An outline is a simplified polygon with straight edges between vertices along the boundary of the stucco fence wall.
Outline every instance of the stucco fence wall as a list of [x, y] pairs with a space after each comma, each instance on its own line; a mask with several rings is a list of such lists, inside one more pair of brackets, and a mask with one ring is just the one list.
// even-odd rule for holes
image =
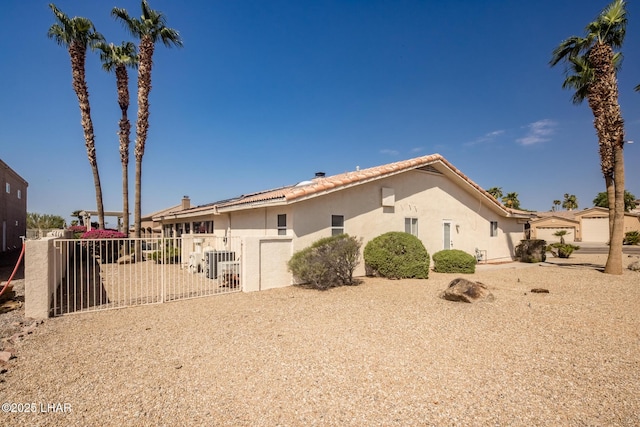
[[[68, 255], [65, 251], [65, 245], [56, 246], [54, 242], [60, 238], [71, 238], [69, 234], [60, 233], [56, 236], [47, 237], [37, 240], [26, 240], [25, 257], [25, 316], [36, 319], [42, 319], [50, 317], [55, 290], [66, 272], [62, 269], [54, 267], [67, 265], [64, 260]], [[293, 278], [287, 267], [287, 263], [293, 253], [293, 238], [285, 236], [269, 237], [242, 237], [241, 264], [241, 288], [243, 292], [251, 292], [289, 286], [293, 283]]]

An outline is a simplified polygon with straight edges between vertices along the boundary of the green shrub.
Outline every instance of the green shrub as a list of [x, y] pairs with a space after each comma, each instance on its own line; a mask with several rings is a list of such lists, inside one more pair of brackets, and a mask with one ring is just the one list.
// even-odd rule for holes
[[410, 278], [417, 278], [424, 279], [428, 278], [430, 259], [427, 251], [421, 241], [416, 237], [410, 234], [401, 232], [390, 232], [379, 236], [368, 242], [364, 250], [364, 258], [367, 275], [377, 275], [393, 279]]
[[150, 258], [154, 261], [159, 264], [177, 264], [181, 262], [180, 252], [180, 248], [174, 246], [171, 241], [167, 241], [164, 250], [159, 250], [155, 251], [150, 254]]
[[288, 263], [288, 268], [299, 281], [317, 289], [325, 290], [331, 287], [354, 284], [353, 273], [359, 262], [359, 252], [362, 240], [345, 234], [320, 239], [310, 246], [295, 253]]
[[458, 273], [471, 274], [475, 272], [475, 268], [477, 261], [474, 256], [463, 251], [455, 249], [448, 250], [442, 250], [433, 254], [434, 268], [434, 272], [445, 273]]
[[636, 245], [640, 244], [640, 232], [638, 231], [630, 231], [626, 233], [625, 234], [625, 235], [623, 243], [625, 245]]
[[575, 245], [559, 243], [554, 243], [547, 246], [547, 251], [552, 253], [554, 257], [565, 258], [569, 258], [573, 251], [581, 248]]

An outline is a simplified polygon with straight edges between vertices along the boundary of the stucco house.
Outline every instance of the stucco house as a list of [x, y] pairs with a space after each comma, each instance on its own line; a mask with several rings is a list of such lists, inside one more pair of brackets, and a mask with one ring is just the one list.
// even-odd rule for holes
[[[536, 212], [537, 218], [531, 221], [531, 238], [542, 239], [548, 242], [558, 242], [561, 238], [553, 234], [563, 230], [567, 232], [563, 239], [567, 242], [607, 243], [609, 239], [609, 212], [607, 208], [594, 207], [586, 209], [574, 211]], [[625, 213], [624, 222], [624, 232], [635, 231], [640, 231], [640, 214], [632, 211]]]
[[0, 253], [22, 248], [22, 241], [21, 236], [26, 236], [27, 200], [27, 191], [28, 183], [16, 172], [7, 165], [4, 161], [0, 160], [0, 180], [3, 186], [0, 192], [0, 206], [1, 240]]
[[[471, 254], [479, 253], [483, 261], [495, 262], [513, 259], [515, 246], [524, 238], [524, 226], [531, 217], [529, 213], [506, 208], [438, 153], [370, 168], [329, 176], [319, 173], [312, 179], [290, 186], [243, 195], [235, 198], [154, 216], [153, 221], [162, 224], [164, 236], [202, 235], [255, 237], [263, 236], [285, 239], [291, 243], [286, 250], [286, 258], [321, 238], [341, 233], [363, 238], [363, 246], [374, 237], [390, 231], [405, 231], [415, 235], [422, 241], [430, 254], [445, 249], [459, 249]], [[364, 275], [364, 266], [362, 262], [355, 274]]]

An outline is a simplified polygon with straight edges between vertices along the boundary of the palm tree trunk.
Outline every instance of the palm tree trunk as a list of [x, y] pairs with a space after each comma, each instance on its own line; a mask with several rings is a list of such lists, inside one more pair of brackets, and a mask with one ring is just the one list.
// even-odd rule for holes
[[605, 273], [621, 275], [623, 271], [622, 264], [622, 251], [624, 236], [624, 191], [625, 187], [624, 168], [624, 160], [622, 144], [619, 144], [614, 148], [615, 162], [614, 185], [615, 189], [614, 219], [612, 232], [610, 238], [609, 253], [605, 267]]
[[613, 234], [614, 216], [613, 211], [610, 207], [615, 206], [615, 189], [613, 176], [607, 175], [605, 178], [606, 189], [607, 199], [609, 210], [609, 244]]
[[141, 237], [141, 196], [140, 198], [141, 190], [141, 181], [142, 173], [141, 169], [142, 163], [142, 158], [136, 158], [135, 167], [135, 191], [134, 214], [134, 229], [135, 237]]
[[[623, 153], [624, 125], [618, 99], [618, 88], [616, 72], [613, 62], [613, 51], [610, 45], [598, 42], [589, 53], [589, 60], [593, 67], [594, 73], [594, 82], [590, 90], [590, 102], [597, 106], [597, 115], [594, 109], [595, 123], [599, 137], [601, 164], [607, 187], [607, 195], [609, 203], [609, 217], [613, 216], [613, 225], [610, 221], [610, 232], [609, 253], [605, 267], [605, 273], [618, 275], [622, 273], [622, 246], [624, 235], [624, 157]], [[611, 205], [611, 186], [614, 190], [614, 203]], [[614, 183], [611, 185], [611, 175]]]
[[154, 43], [150, 36], [143, 36], [140, 41], [139, 54], [138, 85], [138, 115], [136, 125], [136, 142], [135, 147], [136, 169], [135, 198], [134, 216], [135, 226], [135, 237], [141, 237], [141, 167], [144, 154], [149, 122], [148, 124], [149, 112], [149, 103], [148, 99], [151, 88], [151, 80], [152, 58], [154, 47]]
[[121, 111], [121, 119], [119, 123], [120, 129], [119, 133], [120, 151], [122, 170], [123, 211], [123, 231], [128, 237], [129, 233], [129, 197], [128, 168], [129, 156], [130, 134], [130, 123], [128, 119], [127, 113], [129, 105], [128, 76], [125, 65], [116, 67], [116, 77], [118, 93], [118, 100]]
[[73, 87], [78, 99], [81, 115], [81, 122], [83, 129], [87, 153], [89, 162], [92, 169], [96, 196], [96, 205], [98, 213], [99, 225], [99, 229], [104, 229], [104, 213], [102, 191], [97, 162], [94, 133], [90, 110], [89, 95], [85, 77], [85, 69], [86, 47], [77, 43], [71, 43], [69, 47], [69, 52], [71, 60], [72, 74], [72, 81]]

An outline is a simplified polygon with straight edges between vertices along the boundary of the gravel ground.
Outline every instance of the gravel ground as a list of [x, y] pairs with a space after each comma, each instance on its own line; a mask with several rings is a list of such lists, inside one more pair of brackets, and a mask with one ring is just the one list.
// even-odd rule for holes
[[[171, 426], [175, 425], [230, 426], [399, 426], [417, 425], [530, 426], [638, 426], [640, 421], [640, 274], [625, 269], [623, 276], [608, 276], [599, 271], [607, 255], [577, 255], [560, 265], [524, 265], [480, 266], [475, 274], [464, 276], [487, 284], [496, 298], [492, 303], [463, 304], [441, 300], [438, 295], [456, 275], [431, 273], [429, 280], [389, 280], [365, 278], [359, 286], [338, 288], [322, 292], [293, 287], [254, 293], [240, 293], [148, 306], [75, 315], [47, 320], [14, 344], [17, 357], [8, 362], [7, 372], [0, 376], [0, 403], [13, 402], [22, 413], [0, 413], [0, 426]], [[531, 288], [548, 288], [549, 294], [530, 293]]]

